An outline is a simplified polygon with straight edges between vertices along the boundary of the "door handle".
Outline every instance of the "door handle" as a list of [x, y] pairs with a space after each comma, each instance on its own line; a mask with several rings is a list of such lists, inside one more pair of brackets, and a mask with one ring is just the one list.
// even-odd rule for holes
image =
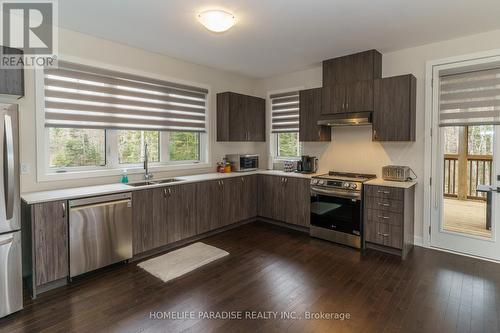
[[14, 148], [12, 122], [10, 115], [4, 115], [4, 135], [3, 154], [4, 189], [6, 213], [6, 219], [8, 220], [12, 219], [13, 215], [14, 203], [14, 186], [15, 178], [14, 171], [15, 173], [14, 158]]

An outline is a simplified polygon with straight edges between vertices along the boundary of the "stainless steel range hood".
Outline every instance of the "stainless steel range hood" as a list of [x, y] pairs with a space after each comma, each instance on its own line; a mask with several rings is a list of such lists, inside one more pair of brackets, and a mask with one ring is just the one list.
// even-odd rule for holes
[[318, 125], [329, 126], [355, 126], [370, 125], [372, 122], [372, 112], [356, 112], [354, 113], [343, 113], [326, 115], [322, 115], [317, 122]]

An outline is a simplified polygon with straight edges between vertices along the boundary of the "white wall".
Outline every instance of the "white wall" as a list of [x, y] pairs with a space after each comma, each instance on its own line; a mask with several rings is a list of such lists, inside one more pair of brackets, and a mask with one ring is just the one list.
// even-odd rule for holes
[[[371, 141], [371, 127], [343, 128], [332, 128], [332, 143], [304, 143], [305, 154], [315, 155], [320, 158], [320, 172], [335, 170], [374, 173], [380, 176], [382, 166], [389, 164], [400, 164], [410, 166], [420, 178], [416, 191], [415, 232], [417, 242], [421, 242], [423, 231], [423, 207], [424, 139], [425, 75], [425, 66], [427, 61], [437, 59], [500, 48], [500, 30], [430, 44], [389, 53], [383, 55], [383, 77], [412, 73], [417, 77], [417, 137], [415, 142], [410, 143], [396, 142], [380, 143]], [[265, 95], [268, 91], [279, 90], [299, 86], [310, 88], [322, 86], [321, 65], [314, 68], [261, 80], [257, 83], [261, 95]]]
[[[256, 81], [245, 77], [203, 66], [192, 64], [162, 55], [146, 51], [71, 31], [59, 29], [59, 50], [60, 54], [81, 58], [94, 62], [103, 63], [138, 71], [152, 73], [170, 78], [208, 85], [211, 92], [209, 110], [210, 115], [209, 134], [212, 150], [212, 167], [206, 169], [188, 170], [172, 173], [162, 173], [156, 177], [207, 172], [214, 171], [216, 161], [220, 160], [226, 153], [258, 153], [265, 157], [266, 151], [265, 143], [215, 143], [215, 133], [216, 93], [226, 91], [233, 91], [253, 95]], [[26, 96], [19, 101], [20, 107], [20, 159], [22, 163], [28, 163], [31, 169], [29, 174], [21, 175], [21, 192], [26, 192], [117, 182], [120, 177], [104, 177], [76, 180], [69, 180], [53, 182], [37, 182], [36, 175], [35, 106], [34, 75], [33, 70], [27, 70], [25, 77]], [[132, 179], [141, 177], [141, 175], [130, 176]]]

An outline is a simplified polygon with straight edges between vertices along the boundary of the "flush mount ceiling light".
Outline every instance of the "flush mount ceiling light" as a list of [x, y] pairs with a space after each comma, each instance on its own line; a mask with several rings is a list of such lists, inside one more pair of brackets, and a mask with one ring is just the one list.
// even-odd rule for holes
[[203, 12], [198, 15], [198, 20], [209, 30], [215, 32], [224, 32], [231, 28], [235, 24], [236, 20], [233, 14], [227, 12], [222, 10], [208, 10]]

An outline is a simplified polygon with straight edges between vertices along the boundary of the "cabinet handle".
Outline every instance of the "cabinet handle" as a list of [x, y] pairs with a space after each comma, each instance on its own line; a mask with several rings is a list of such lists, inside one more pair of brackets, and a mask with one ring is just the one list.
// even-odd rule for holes
[[389, 219], [389, 217], [385, 216], [378, 216], [378, 218], [385, 219]]
[[378, 232], [377, 234], [380, 236], [384, 237], [388, 237], [390, 235], [386, 233], [382, 233]]
[[167, 198], [167, 190], [168, 189], [164, 188], [164, 198]]
[[386, 191], [378, 190], [377, 193], [390, 194], [390, 191]]
[[342, 106], [342, 110], [346, 109], [345, 108], [345, 101], [343, 101]]
[[62, 217], [65, 218], [66, 216], [66, 203], [62, 203]]
[[244, 177], [241, 177], [241, 182], [244, 183], [245, 182]]
[[378, 202], [378, 204], [379, 206], [390, 207], [390, 204], [386, 203], [382, 203]]

